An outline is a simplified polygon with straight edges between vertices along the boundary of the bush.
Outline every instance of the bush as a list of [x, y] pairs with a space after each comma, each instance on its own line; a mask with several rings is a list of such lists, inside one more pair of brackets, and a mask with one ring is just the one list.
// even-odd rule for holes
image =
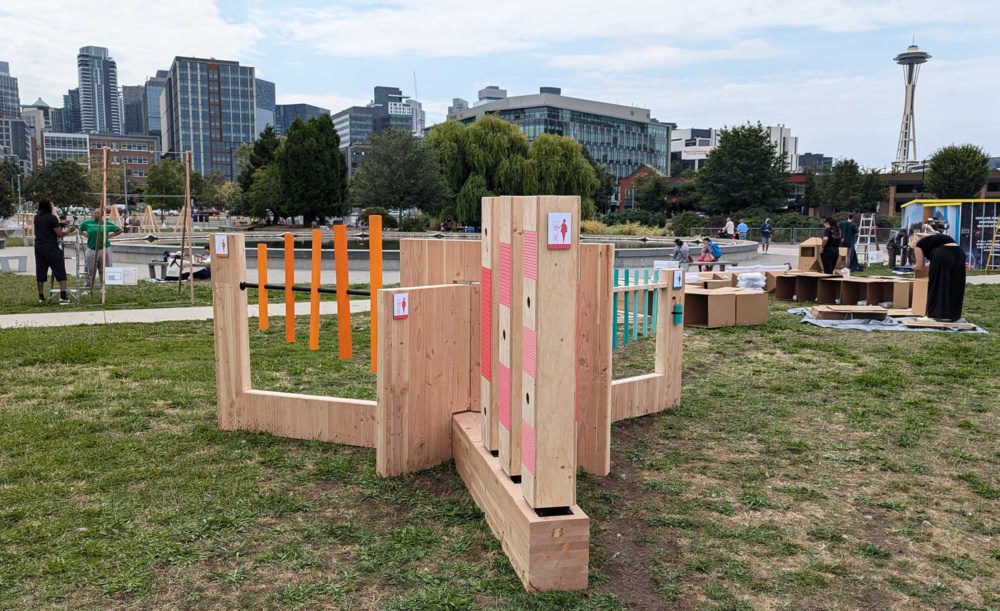
[[399, 224], [397, 219], [385, 209], [380, 207], [372, 207], [364, 210], [359, 216], [358, 223], [362, 225], [368, 225], [368, 217], [371, 215], [382, 215], [383, 229], [395, 229], [399, 227]]
[[788, 212], [773, 218], [775, 228], [798, 228], [821, 227], [824, 220], [819, 218], [806, 216], [796, 212]]
[[430, 226], [430, 218], [425, 214], [421, 214], [416, 216], [412, 216], [404, 218], [400, 226], [401, 231], [408, 232], [420, 232], [427, 231]]
[[629, 224], [634, 223], [644, 225], [648, 227], [664, 227], [666, 223], [666, 217], [661, 213], [655, 213], [640, 209], [629, 209], [622, 211], [616, 211], [607, 214], [600, 220], [607, 225]]
[[704, 222], [704, 218], [696, 212], [690, 211], [685, 211], [673, 216], [670, 223], [671, 233], [675, 236], [690, 236], [694, 227], [702, 226]]
[[585, 234], [600, 235], [606, 235], [609, 227], [600, 221], [592, 220], [584, 220], [580, 222], [581, 229], [581, 233]]
[[624, 223], [607, 226], [605, 230], [606, 235], [643, 236], [661, 236], [666, 234], [665, 230], [647, 226], [635, 222], [631, 223]]

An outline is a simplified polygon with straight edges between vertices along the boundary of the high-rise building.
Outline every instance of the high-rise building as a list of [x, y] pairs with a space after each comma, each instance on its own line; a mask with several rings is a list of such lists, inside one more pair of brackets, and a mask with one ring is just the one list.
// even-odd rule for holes
[[20, 102], [18, 84], [18, 79], [10, 75], [9, 68], [9, 63], [5, 61], [0, 61], [0, 117], [10, 117], [15, 118], [20, 117]]
[[626, 177], [645, 164], [665, 175], [670, 174], [670, 149], [671, 131], [676, 128], [676, 124], [657, 121], [647, 109], [563, 96], [558, 88], [543, 87], [538, 94], [507, 97], [505, 91], [493, 86], [479, 92], [482, 99], [483, 94], [503, 97], [455, 112], [451, 118], [468, 123], [490, 114], [516, 124], [530, 141], [543, 134], [556, 134], [569, 137], [578, 142], [598, 164], [605, 164], [610, 172], [619, 179]]
[[183, 57], [175, 57], [161, 96], [161, 141], [163, 154], [180, 154], [186, 151], [193, 151], [193, 168], [204, 175], [219, 171], [226, 180], [233, 180], [237, 173], [237, 150], [241, 144], [252, 142], [256, 136], [255, 69], [249, 66], [242, 66], [236, 61]]
[[718, 145], [718, 130], [714, 128], [689, 128], [672, 130], [671, 141], [671, 169], [675, 177], [685, 170], [691, 170], [698, 171], [710, 152]]
[[[161, 127], [161, 118], [160, 99], [169, 74], [168, 70], [157, 70], [156, 75], [147, 79], [145, 84], [146, 124], [146, 129], [148, 134], [155, 137], [160, 138], [162, 134]], [[159, 141], [156, 146], [156, 150], [160, 150]]]
[[[478, 91], [478, 100], [475, 106], [495, 102], [507, 98], [507, 90], [501, 89], [495, 85], [490, 85]], [[553, 93], [560, 94], [558, 88], [541, 88], [541, 93]]]
[[418, 138], [422, 138], [425, 127], [426, 119], [426, 115], [422, 108], [422, 104], [418, 101], [411, 98], [405, 102], [411, 109], [411, 124], [412, 134]]
[[[416, 127], [424, 122], [424, 115], [420, 104], [403, 95], [401, 89], [393, 87], [375, 86], [373, 100], [366, 106], [353, 106], [335, 113], [332, 118], [340, 140], [340, 148], [347, 162], [350, 177], [363, 160], [372, 134], [380, 133], [386, 129], [395, 129], [416, 134]], [[420, 127], [421, 135], [424, 128]]]
[[279, 135], [283, 135], [287, 133], [288, 128], [295, 119], [299, 118], [305, 121], [323, 114], [330, 115], [330, 110], [322, 107], [315, 106], [308, 104], [301, 103], [297, 104], [275, 104], [275, 115], [274, 126], [276, 131]]
[[469, 105], [468, 101], [462, 98], [453, 98], [452, 105], [448, 107], [447, 112], [447, 118], [451, 118], [460, 111], [468, 109]]
[[69, 89], [63, 97], [63, 133], [77, 133], [82, 131], [80, 116], [80, 99], [79, 88]]
[[33, 159], [34, 155], [30, 130], [23, 119], [11, 117], [0, 117], [0, 162], [7, 161], [12, 161], [18, 165], [24, 175], [30, 175], [34, 167]]
[[43, 160], [41, 157], [42, 145], [42, 134], [46, 131], [52, 129], [51, 114], [51, 107], [40, 98], [33, 104], [21, 107], [21, 117], [27, 126], [29, 138], [31, 139], [33, 160], [32, 158], [32, 163], [35, 168], [41, 167]]
[[88, 133], [95, 132], [122, 133], [122, 116], [121, 99], [118, 85], [117, 68], [116, 62], [110, 57], [108, 49], [103, 47], [87, 46], [80, 49], [77, 59], [80, 106], [80, 117], [81, 131]]
[[775, 146], [778, 152], [785, 160], [787, 172], [796, 173], [799, 171], [799, 165], [797, 147], [797, 142], [798, 138], [791, 135], [791, 130], [780, 123], [779, 125], [766, 127], [770, 140]]
[[89, 169], [90, 165], [90, 136], [86, 134], [81, 134], [50, 132], [44, 132], [42, 139], [42, 157], [44, 165], [59, 160], [72, 160]]
[[275, 102], [276, 96], [275, 83], [261, 79], [255, 79], [256, 85], [256, 114], [255, 139], [268, 125], [275, 126]]
[[810, 170], [814, 172], [824, 172], [830, 170], [833, 165], [833, 158], [824, 155], [820, 153], [807, 153], [799, 155], [799, 171]]
[[110, 149], [110, 165], [120, 173], [123, 163], [128, 170], [129, 185], [144, 185], [147, 172], [152, 165], [158, 160], [156, 151], [158, 147], [157, 137], [146, 135], [89, 134], [89, 154], [91, 158], [101, 156], [103, 147]]
[[124, 133], [130, 135], [146, 135], [148, 131], [146, 121], [147, 111], [147, 107], [145, 95], [146, 89], [144, 85], [136, 86], [122, 86], [122, 102], [124, 122], [123, 125]]

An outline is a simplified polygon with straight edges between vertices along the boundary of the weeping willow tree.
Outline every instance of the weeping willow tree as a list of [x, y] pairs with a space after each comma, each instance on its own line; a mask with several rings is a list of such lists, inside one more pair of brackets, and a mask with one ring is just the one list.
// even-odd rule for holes
[[432, 129], [426, 137], [425, 143], [435, 150], [440, 171], [454, 196], [442, 212], [446, 216], [453, 216], [463, 223], [479, 224], [482, 197], [497, 195], [580, 195], [583, 202], [583, 218], [592, 218], [594, 211], [593, 194], [601, 187], [592, 166], [587, 160], [580, 145], [571, 139], [554, 135], [542, 135], [529, 145], [528, 140], [514, 124], [492, 116], [487, 116], [470, 125], [449, 121]]

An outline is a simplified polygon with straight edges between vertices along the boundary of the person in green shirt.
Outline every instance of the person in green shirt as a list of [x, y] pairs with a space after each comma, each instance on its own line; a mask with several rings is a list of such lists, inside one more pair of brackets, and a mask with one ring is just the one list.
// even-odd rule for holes
[[113, 266], [112, 257], [111, 238], [122, 233], [122, 229], [114, 223], [107, 221], [105, 233], [103, 216], [105, 212], [101, 206], [93, 211], [93, 217], [80, 224], [79, 231], [87, 237], [87, 247], [85, 253], [85, 265], [89, 285], [93, 288], [98, 269]]
[[856, 246], [859, 228], [854, 221], [854, 213], [849, 213], [846, 220], [842, 221], [838, 224], [842, 238], [842, 246], [848, 249], [848, 266], [851, 271], [861, 271], [861, 267], [857, 257]]

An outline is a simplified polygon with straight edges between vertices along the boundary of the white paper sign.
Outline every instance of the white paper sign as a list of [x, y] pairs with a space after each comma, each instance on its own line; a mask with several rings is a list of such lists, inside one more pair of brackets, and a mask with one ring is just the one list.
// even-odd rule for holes
[[397, 293], [393, 295], [393, 319], [402, 319], [407, 317], [409, 312], [409, 300], [408, 293]]
[[215, 234], [215, 256], [220, 257], [228, 257], [229, 253], [228, 236], [225, 234]]
[[679, 262], [671, 260], [653, 260], [653, 270], [662, 270], [679, 269]]
[[124, 268], [108, 267], [105, 271], [105, 285], [125, 285], [124, 274]]
[[572, 218], [571, 213], [567, 212], [556, 212], [548, 214], [548, 249], [569, 249], [571, 245], [573, 237]]
[[681, 289], [683, 286], [685, 278], [685, 273], [681, 270], [678, 269], [673, 272], [673, 289]]

